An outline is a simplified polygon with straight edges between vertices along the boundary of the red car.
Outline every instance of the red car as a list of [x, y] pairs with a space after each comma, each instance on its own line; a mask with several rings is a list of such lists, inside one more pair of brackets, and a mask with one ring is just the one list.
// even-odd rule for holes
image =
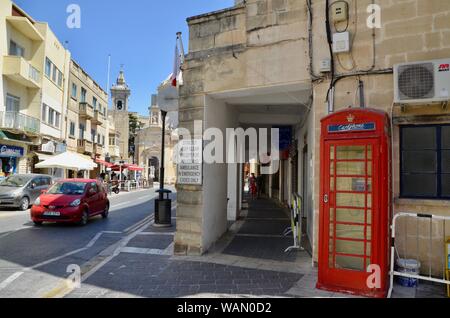
[[77, 223], [81, 225], [86, 225], [90, 217], [100, 215], [104, 218], [108, 218], [110, 204], [107, 197], [107, 193], [101, 182], [96, 180], [80, 179], [69, 179], [58, 181], [40, 196], [34, 203], [31, 210], [31, 218], [35, 225], [42, 225], [43, 222], [62, 223]]

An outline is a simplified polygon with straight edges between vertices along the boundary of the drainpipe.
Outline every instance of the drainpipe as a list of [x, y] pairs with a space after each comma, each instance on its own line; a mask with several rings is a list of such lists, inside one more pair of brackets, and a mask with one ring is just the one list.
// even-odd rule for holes
[[359, 80], [359, 92], [360, 104], [360, 108], [366, 108], [365, 102], [364, 89], [364, 82], [361, 80]]

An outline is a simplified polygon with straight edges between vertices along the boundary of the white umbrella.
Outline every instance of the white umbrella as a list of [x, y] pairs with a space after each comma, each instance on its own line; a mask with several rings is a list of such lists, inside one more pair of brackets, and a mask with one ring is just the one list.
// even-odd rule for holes
[[53, 157], [40, 163], [36, 164], [35, 168], [56, 168], [73, 170], [77, 171], [84, 170], [93, 170], [99, 165], [90, 160], [83, 156], [73, 152], [66, 152], [61, 154], [60, 154]]

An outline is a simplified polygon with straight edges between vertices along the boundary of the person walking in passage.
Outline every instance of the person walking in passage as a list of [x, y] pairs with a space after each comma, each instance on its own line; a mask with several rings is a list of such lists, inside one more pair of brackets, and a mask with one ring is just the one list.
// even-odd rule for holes
[[257, 196], [257, 180], [254, 173], [252, 173], [250, 179], [249, 177], [249, 182], [250, 192], [252, 200], [255, 200]]

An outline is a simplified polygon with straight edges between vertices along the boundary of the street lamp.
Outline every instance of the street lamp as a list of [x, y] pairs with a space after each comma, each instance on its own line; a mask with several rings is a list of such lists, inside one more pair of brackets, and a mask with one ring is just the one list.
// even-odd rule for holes
[[[155, 220], [154, 225], [158, 227], [171, 227], [171, 201], [169, 196], [171, 192], [170, 190], [164, 189], [164, 168], [165, 160], [164, 156], [165, 140], [165, 125], [167, 113], [170, 112], [178, 111], [179, 107], [179, 94], [177, 85], [174, 86], [171, 80], [167, 80], [161, 84], [158, 89], [157, 103], [162, 115], [162, 136], [161, 157], [160, 180], [160, 188], [157, 192], [159, 193], [159, 199], [155, 201]], [[184, 60], [184, 55], [181, 37], [181, 32], [177, 33], [176, 61], [172, 77], [178, 77], [178, 75], [181, 70], [181, 65]], [[181, 55], [178, 49], [178, 42], [180, 42], [181, 50]], [[165, 194], [167, 198], [163, 198]]]
[[[164, 166], [165, 162], [165, 126], [167, 111], [161, 109], [162, 119], [162, 137], [161, 152], [160, 175], [160, 188], [155, 192], [159, 193], [159, 198], [155, 202], [155, 209], [154, 226], [159, 227], [172, 227], [171, 217], [171, 213], [172, 203], [170, 197], [171, 191], [167, 189], [164, 189], [165, 170]], [[164, 199], [164, 194], [166, 196]]]

